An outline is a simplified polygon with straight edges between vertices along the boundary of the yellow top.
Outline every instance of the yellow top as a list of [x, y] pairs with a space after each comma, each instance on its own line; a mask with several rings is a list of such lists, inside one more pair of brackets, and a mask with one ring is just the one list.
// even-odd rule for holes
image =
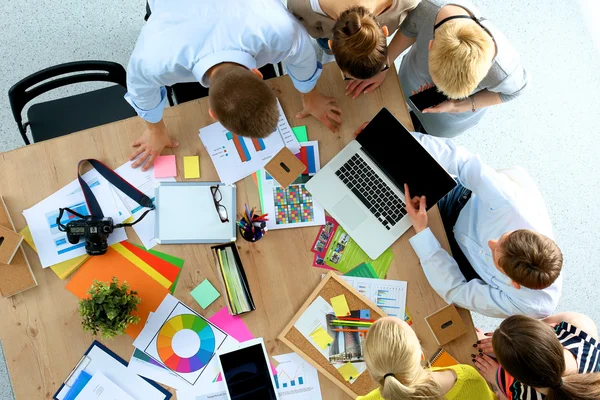
[[[453, 370], [458, 378], [453, 387], [445, 394], [444, 399], [449, 400], [474, 399], [481, 400], [497, 400], [496, 396], [490, 388], [485, 380], [476, 369], [468, 365], [458, 364], [450, 367], [438, 368], [432, 367], [431, 371]], [[378, 388], [365, 396], [360, 396], [355, 400], [384, 400]]]

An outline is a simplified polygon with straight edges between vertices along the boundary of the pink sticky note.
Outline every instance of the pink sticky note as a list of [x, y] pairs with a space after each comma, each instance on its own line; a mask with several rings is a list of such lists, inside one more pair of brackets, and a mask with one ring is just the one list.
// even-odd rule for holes
[[165, 156], [159, 156], [155, 159], [154, 166], [154, 174], [155, 178], [164, 178], [173, 177], [177, 176], [176, 159], [175, 155], [167, 155]]
[[[227, 307], [224, 307], [212, 316], [208, 318], [209, 321], [240, 342], [243, 342], [254, 338], [255, 337], [248, 328], [241, 317], [237, 316], [233, 316], [229, 314]], [[277, 374], [275, 367], [271, 364], [272, 374], [275, 375]], [[219, 374], [217, 381], [220, 381], [221, 377]]]

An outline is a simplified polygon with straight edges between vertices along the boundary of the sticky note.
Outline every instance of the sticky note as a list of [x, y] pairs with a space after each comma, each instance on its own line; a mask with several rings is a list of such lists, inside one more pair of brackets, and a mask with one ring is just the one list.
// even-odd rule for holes
[[319, 327], [310, 334], [310, 336], [313, 340], [320, 348], [324, 350], [333, 343], [333, 338], [321, 327]]
[[204, 310], [217, 299], [221, 295], [206, 278], [202, 283], [192, 290], [191, 295], [198, 303]]
[[292, 131], [296, 137], [299, 142], [306, 142], [308, 141], [307, 128], [306, 126], [298, 126], [296, 127], [292, 127]]
[[344, 294], [337, 296], [330, 299], [333, 308], [336, 316], [341, 316], [343, 317], [351, 315], [345, 296]]
[[200, 178], [200, 171], [199, 156], [184, 156], [184, 178], [187, 179]]
[[348, 362], [341, 366], [338, 370], [342, 375], [345, 380], [345, 381], [349, 381], [353, 379], [355, 379], [359, 376], [359, 372], [358, 371], [352, 363]]
[[155, 159], [154, 166], [154, 174], [155, 178], [163, 178], [174, 177], [177, 175], [176, 160], [175, 155], [168, 155], [166, 156], [159, 156]]

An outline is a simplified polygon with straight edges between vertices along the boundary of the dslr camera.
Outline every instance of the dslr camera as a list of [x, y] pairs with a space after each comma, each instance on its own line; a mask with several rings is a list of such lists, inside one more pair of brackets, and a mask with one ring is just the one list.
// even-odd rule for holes
[[65, 226], [60, 221], [63, 212], [62, 208], [60, 214], [57, 220], [59, 230], [66, 233], [69, 243], [74, 244], [79, 243], [82, 238], [85, 240], [85, 247], [87, 255], [102, 255], [106, 253], [108, 248], [107, 237], [114, 231], [115, 227], [113, 223], [113, 219], [109, 217], [100, 219], [87, 216], [81, 219], [68, 222]]

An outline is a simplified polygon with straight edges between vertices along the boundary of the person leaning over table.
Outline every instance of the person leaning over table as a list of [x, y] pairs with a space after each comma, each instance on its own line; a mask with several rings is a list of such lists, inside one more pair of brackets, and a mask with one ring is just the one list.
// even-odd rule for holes
[[496, 400], [495, 396], [482, 376], [471, 365], [458, 365], [442, 368], [425, 368], [421, 367], [422, 350], [418, 337], [409, 325], [403, 320], [393, 317], [386, 317], [378, 320], [370, 327], [363, 343], [363, 349], [368, 371], [380, 387], [366, 396], [359, 396], [356, 400], [407, 400], [411, 399], [478, 400]]
[[476, 125], [486, 113], [489, 107], [512, 100], [522, 94], [528, 83], [528, 75], [521, 64], [519, 55], [504, 35], [489, 21], [483, 18], [479, 10], [468, 0], [422, 0], [403, 22], [397, 34], [399, 47], [393, 51], [397, 56], [410, 46], [410, 50], [403, 58], [398, 74], [405, 98], [433, 84], [451, 100], [423, 111], [412, 110], [411, 116], [417, 131], [443, 137], [453, 137]]
[[279, 0], [230, 0], [208, 1], [182, 0], [156, 0], [152, 6], [152, 15], [142, 30], [128, 65], [126, 99], [146, 122], [144, 133], [133, 144], [132, 160], [137, 157], [132, 167], [143, 165], [146, 171], [165, 147], [177, 147], [179, 143], [171, 138], [162, 118], [166, 99], [166, 86], [182, 82], [199, 82], [209, 88], [210, 115], [233, 133], [250, 137], [264, 137], [276, 130], [279, 114], [275, 94], [263, 80], [258, 67], [283, 62], [297, 90], [301, 93], [303, 108], [295, 117], [314, 116], [336, 133], [341, 122], [341, 111], [335, 99], [321, 95], [315, 87], [323, 67], [317, 62], [315, 50], [305, 29], [287, 10]]
[[503, 321], [495, 332], [486, 334], [486, 338], [478, 342], [479, 356], [472, 355], [473, 361], [480, 372], [492, 386], [499, 388], [499, 398], [513, 400], [595, 400], [600, 399], [600, 351], [596, 324], [587, 316], [577, 313], [567, 312], [550, 316], [541, 321], [522, 315], [512, 316]]
[[424, 196], [411, 198], [409, 189], [405, 184], [406, 209], [417, 234], [409, 240], [419, 259], [430, 284], [447, 303], [452, 303], [487, 316], [501, 318], [516, 314], [523, 314], [538, 318], [546, 317], [555, 310], [562, 288], [562, 278], [560, 274], [563, 263], [562, 253], [554, 241], [550, 220], [543, 204], [526, 189], [486, 164], [477, 156], [448, 139], [413, 133], [413, 135], [438, 162], [451, 174], [457, 176], [459, 184], [437, 204], [439, 209], [454, 258], [444, 250], [429, 228]]
[[405, 40], [397, 34], [387, 46], [387, 37], [395, 32], [411, 10], [415, 8], [420, 0], [288, 0], [287, 7], [298, 19], [326, 53], [335, 55], [336, 62], [348, 80], [346, 95], [352, 94], [355, 99], [363, 92], [367, 93], [379, 87], [386, 76], [388, 68], [398, 56]]

